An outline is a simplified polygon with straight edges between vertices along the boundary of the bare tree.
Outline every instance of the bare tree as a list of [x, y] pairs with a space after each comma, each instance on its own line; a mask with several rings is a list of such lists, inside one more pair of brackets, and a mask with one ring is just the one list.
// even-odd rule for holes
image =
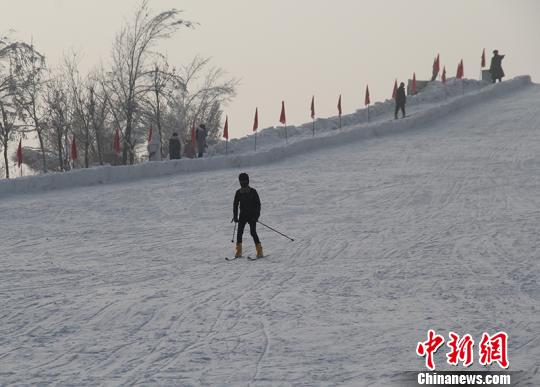
[[44, 79], [45, 71], [45, 57], [35, 50], [33, 45], [24, 44], [26, 55], [24, 61], [21, 61], [20, 66], [14, 74], [18, 86], [15, 98], [18, 107], [22, 113], [22, 117], [26, 124], [26, 127], [37, 133], [42, 157], [42, 168], [43, 172], [47, 172], [46, 150], [43, 135], [44, 128], [42, 124], [43, 112], [43, 92], [46, 79]]
[[9, 178], [9, 168], [8, 151], [9, 143], [14, 140], [16, 133], [21, 131], [20, 119], [22, 116], [20, 106], [17, 102], [17, 96], [26, 85], [20, 82], [22, 75], [23, 79], [29, 64], [35, 56], [41, 57], [31, 46], [23, 42], [17, 42], [13, 41], [8, 37], [0, 37], [0, 147], [3, 151], [6, 178]]
[[13, 69], [13, 62], [10, 60], [9, 71], [7, 72], [0, 71], [0, 147], [3, 151], [5, 170], [5, 174], [6, 178], [10, 179], [9, 171], [8, 148], [10, 143], [14, 138], [16, 131], [16, 122], [18, 115], [17, 106], [14, 100], [14, 97], [16, 85], [11, 74]]
[[191, 27], [191, 22], [179, 19], [180, 11], [172, 9], [151, 16], [148, 7], [148, 1], [144, 0], [136, 12], [133, 22], [125, 24], [115, 38], [112, 51], [112, 69], [105, 84], [111, 105], [111, 109], [121, 109], [115, 113], [118, 120], [122, 120], [124, 125], [123, 136], [124, 143], [123, 156], [124, 163], [133, 163], [135, 158], [134, 149], [137, 141], [133, 136], [134, 129], [140, 122], [140, 103], [145, 94], [151, 90], [147, 75], [153, 70], [148, 68], [148, 63], [155, 60], [159, 55], [151, 50], [158, 41], [168, 38], [182, 26]]
[[[102, 89], [99, 89], [100, 85], [96, 79], [90, 78], [91, 82], [89, 88], [89, 103], [88, 107], [89, 111], [89, 116], [94, 135], [96, 148], [95, 151], [100, 165], [104, 165], [104, 142], [107, 134], [106, 127], [106, 122], [109, 109]], [[112, 129], [109, 134], [113, 133]], [[108, 137], [112, 139], [112, 136]]]
[[225, 79], [225, 73], [222, 69], [214, 67], [207, 69], [211, 58], [195, 57], [189, 64], [180, 68], [178, 72], [175, 92], [170, 104], [170, 114], [167, 118], [172, 126], [181, 128], [184, 140], [189, 139], [188, 129], [193, 122], [205, 123], [209, 131], [209, 138], [214, 139], [218, 137], [222, 112], [222, 106], [229, 102], [236, 94], [236, 88], [239, 82], [236, 78]]
[[160, 150], [162, 159], [168, 151], [168, 144], [164, 150], [165, 135], [170, 135], [171, 129], [167, 127], [167, 122], [164, 118], [170, 109], [170, 103], [174, 98], [174, 94], [175, 88], [181, 80], [176, 74], [175, 69], [171, 69], [166, 61], [160, 64], [156, 63], [152, 72], [148, 74], [150, 85], [150, 92], [145, 95], [142, 107], [144, 114], [145, 123], [157, 129], [161, 140]]
[[90, 164], [90, 148], [93, 142], [92, 134], [92, 115], [95, 109], [94, 85], [90, 83], [88, 79], [83, 79], [79, 72], [78, 68], [80, 59], [77, 53], [72, 53], [71, 55], [64, 58], [64, 70], [68, 83], [70, 97], [73, 107], [73, 134], [83, 146], [84, 162], [84, 167], [88, 168]]
[[44, 142], [48, 150], [57, 155], [58, 165], [51, 166], [49, 162], [49, 168], [55, 169], [62, 171], [69, 169], [68, 154], [69, 146], [67, 142], [67, 138], [73, 118], [73, 106], [70, 94], [69, 82], [64, 75], [59, 69], [58, 73], [53, 76], [45, 86], [44, 91], [44, 99], [45, 115], [42, 122], [43, 127], [48, 129], [44, 131]]

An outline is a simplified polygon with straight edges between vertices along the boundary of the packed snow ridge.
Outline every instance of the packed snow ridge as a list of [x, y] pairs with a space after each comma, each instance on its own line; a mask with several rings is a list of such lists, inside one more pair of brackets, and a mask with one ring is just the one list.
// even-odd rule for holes
[[23, 193], [31, 193], [44, 191], [129, 181], [178, 173], [186, 173], [263, 165], [289, 157], [327, 147], [345, 144], [377, 136], [404, 132], [435, 121], [477, 103], [505, 96], [532, 84], [530, 76], [520, 76], [511, 80], [496, 84], [467, 79], [450, 79], [446, 85], [439, 82], [432, 82], [419, 94], [407, 98], [407, 119], [393, 120], [394, 101], [376, 102], [369, 110], [370, 123], [367, 122], [367, 109], [359, 109], [354, 113], [342, 116], [342, 128], [339, 128], [339, 116], [316, 120], [316, 134], [312, 137], [312, 123], [307, 123], [300, 126], [287, 126], [289, 140], [285, 143], [284, 127], [273, 127], [262, 130], [257, 135], [257, 151], [254, 150], [254, 135], [230, 141], [228, 145], [228, 154], [225, 156], [225, 143], [221, 142], [209, 149], [208, 156], [202, 159], [167, 160], [159, 162], [150, 162], [129, 166], [104, 166], [59, 173], [53, 173], [0, 181], [0, 197]]

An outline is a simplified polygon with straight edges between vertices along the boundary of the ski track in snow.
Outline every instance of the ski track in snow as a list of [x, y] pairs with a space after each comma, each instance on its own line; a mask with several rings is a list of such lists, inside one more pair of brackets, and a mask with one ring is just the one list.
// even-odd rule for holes
[[[0, 384], [132, 385], [310, 385], [387, 385], [398, 380], [400, 371], [423, 369], [423, 359], [415, 355], [416, 342], [424, 340], [429, 328], [447, 337], [449, 330], [480, 340], [482, 332], [508, 332], [511, 369], [525, 371], [520, 385], [540, 385], [539, 247], [540, 223], [540, 85], [531, 85], [499, 98], [456, 111], [454, 115], [404, 133], [374, 138], [307, 154], [265, 166], [246, 168], [262, 199], [262, 221], [296, 238], [292, 243], [259, 225], [258, 231], [268, 257], [251, 263], [244, 258], [227, 263], [222, 257], [233, 251], [231, 216], [232, 199], [237, 186], [237, 169], [164, 177], [114, 185], [89, 187], [8, 198], [0, 202], [2, 246], [0, 281]], [[437, 369], [448, 369], [442, 350], [435, 357]], [[247, 231], [243, 241], [246, 255], [255, 251]], [[476, 356], [472, 370], [480, 369]]]

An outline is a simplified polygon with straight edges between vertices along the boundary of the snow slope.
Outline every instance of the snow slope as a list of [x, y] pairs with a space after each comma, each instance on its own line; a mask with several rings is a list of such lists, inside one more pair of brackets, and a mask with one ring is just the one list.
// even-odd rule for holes
[[[6, 197], [0, 203], [2, 241], [0, 259], [0, 384], [118, 385], [123, 384], [199, 386], [204, 385], [384, 386], [399, 380], [401, 370], [424, 370], [424, 360], [415, 354], [416, 345], [430, 328], [447, 337], [449, 330], [479, 339], [482, 333], [503, 330], [509, 334], [510, 369], [525, 371], [519, 385], [539, 385], [540, 331], [539, 245], [540, 241], [540, 86], [521, 78], [454, 100], [402, 121], [374, 124], [363, 135], [359, 129], [328, 137], [329, 143], [306, 139], [295, 146], [303, 153], [295, 157], [280, 147], [284, 159], [266, 165], [251, 155], [207, 159], [197, 164], [220, 170], [172, 175], [143, 180]], [[259, 233], [268, 258], [253, 262], [242, 260], [226, 263], [223, 257], [232, 253], [230, 217], [237, 174], [246, 169], [263, 202], [262, 221], [296, 238], [292, 243], [260, 226]], [[436, 356], [437, 369], [446, 369], [442, 350]], [[248, 232], [244, 243], [248, 254], [254, 251]], [[480, 369], [476, 358], [472, 369]]]

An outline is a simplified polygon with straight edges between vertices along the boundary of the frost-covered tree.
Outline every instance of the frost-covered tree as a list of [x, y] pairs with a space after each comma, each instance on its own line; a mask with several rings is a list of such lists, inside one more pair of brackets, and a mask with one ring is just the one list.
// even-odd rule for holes
[[216, 139], [219, 135], [222, 113], [222, 106], [230, 101], [236, 94], [236, 88], [239, 82], [236, 78], [225, 78], [225, 73], [222, 69], [215, 67], [209, 67], [210, 58], [195, 57], [189, 64], [179, 68], [175, 82], [175, 88], [173, 96], [169, 103], [169, 107], [166, 119], [168, 126], [179, 132], [185, 143], [190, 141], [189, 129], [193, 123], [205, 123], [209, 131], [209, 139]]
[[57, 154], [57, 161], [53, 163], [49, 163], [49, 169], [61, 171], [69, 170], [69, 141], [68, 134], [71, 127], [73, 112], [73, 107], [69, 92], [69, 83], [61, 73], [55, 75], [46, 85], [44, 92], [44, 100], [45, 114], [42, 123], [44, 129], [44, 142], [49, 153]]
[[36, 58], [42, 58], [42, 56], [33, 49], [33, 47], [23, 42], [14, 41], [8, 37], [4, 36], [0, 38], [0, 148], [3, 152], [4, 166], [4, 170], [7, 178], [9, 178], [9, 145], [15, 138], [17, 134], [22, 135], [22, 129], [21, 120], [23, 116], [22, 106], [18, 103], [18, 97], [27, 85], [25, 82], [27, 73], [31, 68], [30, 63]]
[[15, 97], [16, 102], [22, 118], [25, 123], [25, 129], [36, 132], [40, 145], [43, 172], [47, 172], [47, 159], [44, 138], [44, 132], [45, 128], [42, 123], [44, 116], [44, 89], [47, 81], [46, 76], [45, 57], [35, 50], [32, 45], [23, 44], [25, 51], [25, 55], [17, 67], [16, 71], [13, 73], [17, 87]]
[[174, 9], [161, 12], [156, 15], [151, 15], [148, 6], [148, 2], [144, 0], [136, 12], [132, 21], [125, 24], [117, 34], [113, 43], [112, 54], [112, 67], [106, 78], [105, 87], [106, 85], [110, 108], [115, 110], [116, 121], [123, 123], [123, 163], [133, 163], [135, 159], [135, 149], [137, 137], [133, 131], [141, 124], [141, 103], [144, 97], [151, 89], [148, 76], [153, 70], [152, 66], [160, 56], [152, 50], [160, 40], [169, 38], [182, 26], [191, 27], [193, 23], [179, 18], [181, 11]]

